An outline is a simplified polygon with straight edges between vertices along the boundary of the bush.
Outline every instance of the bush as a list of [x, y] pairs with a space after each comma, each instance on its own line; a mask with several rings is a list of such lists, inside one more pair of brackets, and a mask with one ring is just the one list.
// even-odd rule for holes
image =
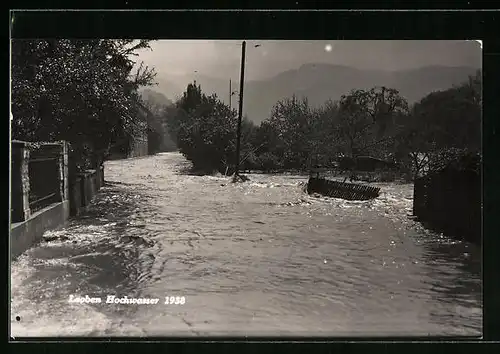
[[396, 178], [396, 176], [395, 172], [389, 171], [382, 171], [377, 177], [377, 181], [382, 182], [394, 182]]
[[199, 172], [210, 173], [217, 171], [224, 174], [227, 168], [231, 169], [231, 162], [235, 156], [234, 147], [236, 122], [234, 112], [226, 105], [218, 99], [216, 95], [208, 96], [203, 93], [199, 85], [189, 84], [183, 96], [176, 104], [175, 114], [170, 118], [169, 129], [175, 138], [180, 152], [193, 164], [193, 168]]
[[277, 156], [272, 153], [268, 152], [266, 152], [259, 156], [259, 159], [258, 157], [260, 167], [263, 171], [268, 172], [274, 171], [283, 168], [283, 165]]

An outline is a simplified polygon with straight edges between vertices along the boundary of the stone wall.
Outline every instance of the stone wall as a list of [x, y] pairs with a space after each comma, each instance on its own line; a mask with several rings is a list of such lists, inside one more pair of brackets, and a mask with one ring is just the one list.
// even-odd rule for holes
[[414, 191], [413, 214], [428, 228], [443, 233], [448, 236], [466, 240], [473, 243], [480, 244], [481, 240], [481, 216], [482, 212], [481, 201], [481, 177], [479, 172], [472, 170], [461, 170], [449, 167], [440, 171], [415, 179]]
[[76, 216], [87, 210], [90, 203], [99, 190], [104, 184], [104, 166], [100, 166], [100, 168], [96, 170], [89, 170], [78, 174], [75, 180], [71, 181], [69, 189], [70, 211], [70, 215]]

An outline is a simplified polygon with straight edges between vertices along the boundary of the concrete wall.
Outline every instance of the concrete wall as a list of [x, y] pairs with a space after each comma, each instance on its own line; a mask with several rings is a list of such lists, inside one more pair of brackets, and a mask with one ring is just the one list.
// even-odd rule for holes
[[10, 237], [10, 242], [11, 258], [14, 259], [41, 240], [44, 233], [49, 230], [54, 229], [64, 224], [69, 217], [69, 201], [64, 201], [59, 203], [53, 204], [31, 215], [30, 218], [25, 221], [11, 224]]

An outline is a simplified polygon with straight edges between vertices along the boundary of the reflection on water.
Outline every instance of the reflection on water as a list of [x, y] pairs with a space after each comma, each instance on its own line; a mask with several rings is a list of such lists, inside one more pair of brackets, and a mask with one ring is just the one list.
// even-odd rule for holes
[[[12, 265], [12, 333], [17, 336], [30, 335], [266, 335], [476, 335], [481, 333], [482, 310], [481, 297], [480, 250], [475, 246], [450, 240], [422, 229], [408, 218], [412, 204], [412, 185], [380, 184], [382, 195], [375, 200], [360, 202], [309, 196], [302, 191], [306, 176], [250, 174], [250, 182], [235, 185], [223, 176], [198, 176], [186, 174], [188, 163], [175, 152], [146, 158], [107, 162], [106, 168], [107, 183], [95, 200], [89, 213], [70, 222], [68, 226], [50, 235], [64, 237], [57, 241], [44, 243], [23, 255]], [[148, 297], [161, 298], [158, 305], [83, 304], [68, 303], [69, 295]], [[163, 305], [164, 296], [185, 296], [186, 305]]]

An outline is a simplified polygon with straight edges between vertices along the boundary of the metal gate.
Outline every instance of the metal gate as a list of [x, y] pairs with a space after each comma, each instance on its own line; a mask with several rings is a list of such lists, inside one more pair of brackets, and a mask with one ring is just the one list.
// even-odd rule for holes
[[34, 157], [29, 160], [29, 179], [30, 183], [29, 198], [29, 204], [31, 212], [35, 212], [51, 204], [56, 203], [61, 201], [60, 176], [59, 157]]

